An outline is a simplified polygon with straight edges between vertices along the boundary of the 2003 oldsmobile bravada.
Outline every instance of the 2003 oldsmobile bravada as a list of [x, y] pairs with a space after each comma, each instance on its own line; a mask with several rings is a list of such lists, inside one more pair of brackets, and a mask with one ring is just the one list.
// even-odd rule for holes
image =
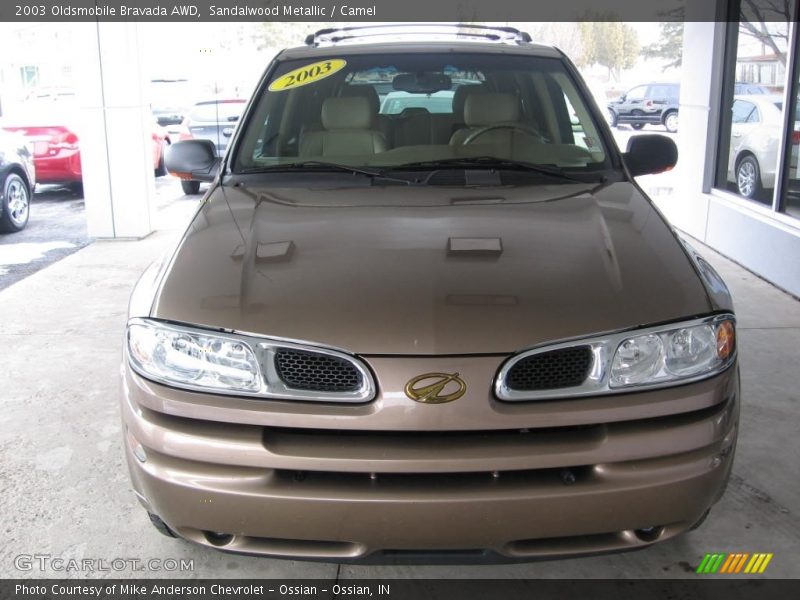
[[632, 178], [669, 169], [678, 160], [674, 143], [658, 135], [635, 136], [622, 154], [570, 60], [511, 28], [468, 27], [453, 34], [364, 28], [320, 31], [302, 47], [284, 51], [269, 65], [222, 158], [203, 140], [175, 143], [166, 164], [176, 176], [211, 182], [201, 206], [174, 252], [145, 271], [131, 298], [122, 372], [122, 404], [128, 461], [136, 494], [161, 532], [229, 551], [341, 561], [406, 556], [512, 560], [628, 549], [671, 538], [699, 523], [722, 494], [729, 476], [737, 433], [739, 394], [734, 315], [728, 290], [712, 268], [677, 237]]

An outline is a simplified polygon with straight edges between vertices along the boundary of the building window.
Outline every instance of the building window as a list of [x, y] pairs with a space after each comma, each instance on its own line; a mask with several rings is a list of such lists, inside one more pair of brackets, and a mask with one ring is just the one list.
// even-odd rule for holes
[[[729, 21], [721, 115], [715, 186], [773, 210], [780, 210], [781, 180], [784, 170], [780, 164], [786, 142], [794, 131], [787, 131], [784, 107], [787, 67], [794, 62], [789, 44], [792, 22], [796, 16], [797, 0], [770, 4], [770, 10], [755, 11], [752, 0], [740, 0], [733, 3], [733, 14]], [[789, 176], [797, 178], [796, 168]]]
[[21, 80], [23, 89], [32, 89], [39, 86], [39, 67], [34, 65], [29, 65], [27, 66], [21, 66], [20, 69]]

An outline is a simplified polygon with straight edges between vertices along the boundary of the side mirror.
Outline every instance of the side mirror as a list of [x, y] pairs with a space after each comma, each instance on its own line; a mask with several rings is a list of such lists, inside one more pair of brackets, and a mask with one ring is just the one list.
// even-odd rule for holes
[[678, 158], [678, 150], [673, 140], [665, 136], [657, 134], [635, 135], [628, 139], [627, 151], [623, 154], [623, 158], [632, 176], [661, 173], [670, 170], [676, 165]]
[[172, 174], [182, 179], [209, 182], [216, 177], [220, 162], [216, 152], [216, 148], [213, 142], [209, 140], [187, 140], [177, 142], [169, 146], [165, 155], [165, 167]]

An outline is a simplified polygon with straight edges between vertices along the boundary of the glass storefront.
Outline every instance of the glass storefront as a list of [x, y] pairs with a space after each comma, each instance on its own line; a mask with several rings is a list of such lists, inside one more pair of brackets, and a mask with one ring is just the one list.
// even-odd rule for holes
[[797, 20], [797, 0], [774, 3], [771, 10], [754, 11], [752, 2], [742, 0], [734, 4], [728, 30], [720, 128], [715, 187], [771, 209], [800, 217], [800, 183], [798, 171], [800, 140], [800, 119], [796, 118], [798, 79], [795, 72], [797, 48], [793, 21]]
[[800, 93], [800, 76], [798, 72], [800, 68], [800, 44], [795, 36], [793, 63], [792, 67], [791, 88], [788, 99], [790, 116], [788, 121], [784, 171], [785, 175], [785, 181], [778, 202], [778, 210], [800, 220], [800, 103], [797, 98]]

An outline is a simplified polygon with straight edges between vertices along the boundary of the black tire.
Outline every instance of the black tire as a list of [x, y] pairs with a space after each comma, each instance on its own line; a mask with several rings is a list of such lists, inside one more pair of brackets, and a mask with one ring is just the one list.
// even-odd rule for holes
[[608, 121], [610, 127], [616, 127], [618, 124], [618, 117], [616, 113], [611, 109], [607, 109]]
[[16, 173], [12, 172], [7, 175], [2, 183], [2, 205], [0, 209], [0, 232], [13, 233], [20, 231], [27, 225], [29, 218], [31, 191], [26, 182]]
[[672, 110], [664, 114], [662, 122], [664, 126], [668, 132], [672, 133], [676, 133], [678, 130], [678, 111]]
[[165, 153], [170, 144], [166, 141], [163, 141], [161, 145], [161, 153], [160, 157], [159, 162], [154, 172], [155, 177], [161, 177], [169, 174], [165, 166]]
[[67, 184], [67, 188], [75, 195], [83, 197], [84, 193], [82, 180], [79, 182], [74, 182]]
[[749, 199], [754, 199], [761, 193], [762, 189], [760, 170], [758, 162], [753, 155], [746, 155], [737, 162], [735, 173], [735, 180], [738, 192], [743, 197]]
[[635, 130], [641, 130], [646, 125], [642, 123], [631, 123], [631, 127]]
[[154, 514], [148, 512], [148, 515], [152, 524], [162, 535], [173, 538], [178, 537], [164, 522], [161, 518]]
[[199, 193], [200, 183], [199, 181], [189, 180], [181, 180], [181, 186], [184, 194], [189, 195], [195, 195]]

